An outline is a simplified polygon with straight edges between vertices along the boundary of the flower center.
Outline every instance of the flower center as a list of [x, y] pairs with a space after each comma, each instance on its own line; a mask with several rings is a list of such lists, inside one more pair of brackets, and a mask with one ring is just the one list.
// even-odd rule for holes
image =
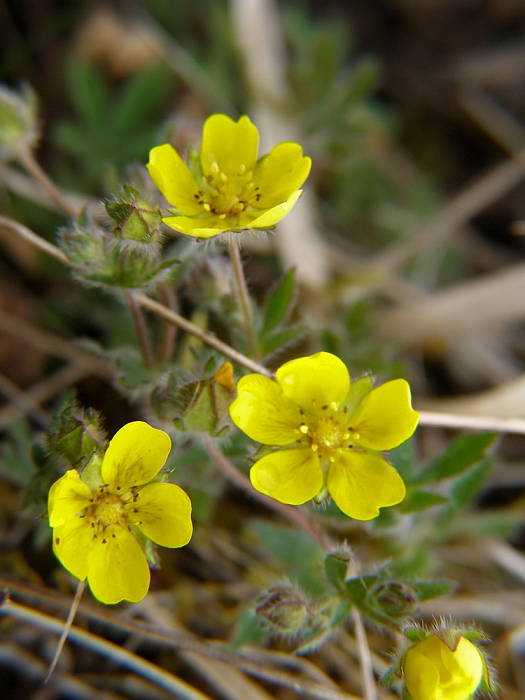
[[330, 406], [322, 406], [323, 415], [308, 415], [298, 428], [301, 435], [297, 442], [302, 446], [308, 446], [318, 455], [319, 459], [325, 459], [334, 460], [336, 452], [342, 449], [349, 448], [358, 441], [360, 436], [347, 425], [347, 419], [345, 413]]
[[86, 507], [80, 517], [86, 518], [93, 533], [93, 539], [102, 538], [102, 543], [106, 543], [108, 536], [115, 537], [115, 526], [128, 528], [128, 518], [126, 510], [126, 504], [135, 499], [133, 493], [129, 491], [121, 495], [108, 490], [107, 485], [101, 485], [90, 500], [90, 505]]
[[202, 205], [206, 212], [217, 215], [221, 219], [236, 216], [247, 209], [256, 207], [261, 195], [258, 188], [253, 180], [253, 171], [247, 171], [245, 166], [241, 165], [237, 173], [228, 175], [220, 169], [219, 165], [215, 160], [211, 166], [211, 173], [202, 178], [201, 187], [194, 195], [198, 203]]

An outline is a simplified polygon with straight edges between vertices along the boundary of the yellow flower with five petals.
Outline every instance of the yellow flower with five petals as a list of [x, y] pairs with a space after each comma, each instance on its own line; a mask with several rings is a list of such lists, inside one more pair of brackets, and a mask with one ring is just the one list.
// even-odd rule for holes
[[163, 195], [176, 210], [175, 215], [163, 218], [164, 223], [181, 233], [201, 238], [210, 238], [222, 232], [250, 229], [269, 229], [288, 214], [301, 194], [300, 188], [310, 172], [311, 159], [304, 156], [300, 144], [286, 141], [275, 146], [268, 155], [258, 159], [259, 134], [257, 129], [246, 115], [235, 121], [223, 114], [214, 114], [205, 121], [203, 128], [201, 150], [189, 167], [170, 144], [163, 144], [152, 149], [147, 167], [152, 178]]
[[289, 361], [278, 369], [273, 380], [258, 374], [245, 375], [237, 384], [238, 396], [230, 406], [230, 415], [234, 423], [251, 438], [263, 444], [281, 447], [256, 461], [250, 472], [251, 482], [255, 489], [283, 503], [298, 505], [320, 496], [327, 490], [341, 511], [355, 519], [366, 520], [377, 517], [380, 507], [398, 504], [405, 497], [405, 486], [399, 474], [379, 453], [399, 445], [411, 436], [416, 428], [419, 416], [412, 408], [408, 383], [402, 379], [395, 379], [373, 389], [371, 379], [367, 377], [351, 383], [347, 368], [339, 358], [327, 352], [320, 353]]
[[87, 580], [93, 595], [103, 603], [112, 604], [123, 600], [138, 602], [144, 598], [149, 588], [150, 578], [149, 567], [140, 540], [146, 538], [162, 546], [174, 548], [188, 544], [192, 534], [191, 503], [186, 493], [175, 484], [153, 481], [163, 466], [171, 449], [171, 439], [164, 431], [156, 429], [141, 420], [127, 424], [118, 431], [110, 442], [100, 466], [100, 483], [86, 483], [75, 469], [69, 470], [51, 486], [48, 499], [49, 524], [53, 529], [53, 548], [56, 556], [68, 571], [80, 580]]
[[457, 640], [453, 649], [434, 633], [408, 648], [404, 656], [402, 666], [405, 685], [412, 700], [468, 700], [479, 686], [484, 675], [485, 662], [481, 653], [475, 645], [461, 635]]

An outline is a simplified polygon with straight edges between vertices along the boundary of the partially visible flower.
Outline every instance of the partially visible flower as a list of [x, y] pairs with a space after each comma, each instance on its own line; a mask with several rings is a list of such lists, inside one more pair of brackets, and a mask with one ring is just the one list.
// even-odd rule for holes
[[175, 209], [175, 215], [163, 218], [164, 223], [179, 232], [200, 238], [209, 238], [226, 231], [240, 231], [246, 229], [270, 229], [290, 211], [301, 194], [300, 187], [308, 176], [311, 165], [310, 158], [303, 156], [301, 145], [291, 142], [279, 143], [268, 155], [257, 159], [259, 136], [257, 129], [246, 115], [236, 122], [224, 114], [214, 114], [206, 120], [203, 127], [201, 151], [188, 167], [171, 145], [165, 144], [152, 148], [147, 167], [152, 178], [164, 196]]
[[84, 480], [75, 469], [69, 470], [51, 486], [48, 501], [49, 524], [53, 529], [53, 552], [68, 571], [80, 580], [87, 580], [93, 595], [103, 603], [112, 604], [123, 600], [138, 602], [144, 598], [149, 588], [150, 574], [146, 557], [140, 542], [148, 539], [159, 545], [175, 548], [187, 544], [192, 536], [191, 503], [186, 493], [177, 485], [153, 481], [166, 461], [171, 448], [171, 439], [164, 431], [156, 429], [141, 420], [127, 424], [119, 430], [110, 442], [101, 464], [99, 477]]
[[485, 664], [482, 654], [475, 645], [463, 636], [458, 636], [453, 648], [449, 647], [438, 635], [432, 634], [410, 647], [405, 653], [401, 665], [406, 688], [413, 700], [468, 700], [476, 690], [483, 679]]
[[274, 380], [255, 373], [247, 375], [238, 382], [238, 396], [230, 407], [230, 415], [234, 423], [250, 437], [264, 444], [283, 448], [265, 455], [252, 466], [250, 476], [253, 487], [283, 503], [299, 505], [328, 491], [340, 509], [351, 518], [366, 520], [377, 517], [380, 507], [398, 504], [405, 497], [405, 486], [400, 476], [378, 452], [398, 446], [411, 436], [416, 427], [419, 415], [411, 408], [409, 384], [403, 379], [392, 380], [374, 389], [370, 377], [351, 383], [345, 364], [333, 354], [321, 352], [287, 362], [276, 371]]

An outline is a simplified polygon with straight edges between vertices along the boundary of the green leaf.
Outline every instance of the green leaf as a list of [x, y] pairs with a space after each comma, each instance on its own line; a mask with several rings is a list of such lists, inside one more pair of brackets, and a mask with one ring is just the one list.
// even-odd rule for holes
[[260, 644], [268, 638], [269, 632], [264, 627], [260, 618], [253, 609], [249, 608], [242, 613], [236, 622], [231, 643], [235, 650], [247, 644]]
[[428, 491], [421, 490], [417, 490], [412, 492], [402, 504], [399, 509], [402, 513], [410, 513], [420, 511], [434, 506], [443, 504], [448, 502], [447, 498], [439, 494]]
[[262, 545], [284, 565], [284, 571], [301, 585], [303, 589], [312, 595], [317, 596], [325, 591], [324, 577], [321, 576], [322, 568], [321, 549], [306, 533], [288, 528], [275, 525], [265, 521], [258, 520], [251, 523], [251, 528], [257, 535]]
[[283, 329], [275, 331], [263, 337], [260, 344], [264, 356], [268, 355], [298, 340], [305, 332], [305, 327], [301, 325], [294, 325]]
[[487, 450], [493, 443], [497, 436], [495, 433], [483, 433], [475, 435], [462, 435], [455, 439], [447, 449], [439, 455], [414, 479], [414, 483], [421, 484], [448, 479], [465, 471], [484, 457]]
[[427, 581], [411, 582], [410, 585], [412, 589], [416, 592], [418, 600], [421, 602], [429, 599], [445, 595], [452, 591], [456, 585], [454, 582], [445, 580], [438, 580], [434, 581]]
[[116, 134], [124, 134], [144, 123], [152, 116], [159, 111], [168, 94], [172, 81], [169, 74], [166, 70], [157, 67], [137, 74], [127, 81], [119, 93], [113, 105], [112, 122], [112, 128]]
[[348, 569], [348, 558], [339, 554], [338, 552], [334, 552], [327, 555], [324, 562], [326, 576], [330, 582], [336, 589], [341, 591], [345, 590], [345, 582]]
[[478, 494], [481, 487], [493, 464], [491, 458], [487, 458], [482, 460], [468, 471], [465, 475], [455, 481], [451, 490], [451, 496], [452, 504], [457, 508], [463, 508], [474, 500]]
[[286, 319], [295, 297], [295, 268], [291, 268], [286, 273], [275, 289], [271, 293], [266, 303], [262, 323], [261, 332], [261, 336], [266, 335]]
[[88, 124], [98, 124], [102, 129], [101, 119], [108, 106], [109, 96], [109, 91], [100, 70], [92, 64], [82, 61], [75, 60], [70, 63], [69, 78], [69, 84], [73, 105], [80, 116]]

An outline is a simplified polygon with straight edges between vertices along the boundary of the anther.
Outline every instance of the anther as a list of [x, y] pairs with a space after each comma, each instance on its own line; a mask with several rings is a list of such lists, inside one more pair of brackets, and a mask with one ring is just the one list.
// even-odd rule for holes
[[333, 410], [337, 410], [337, 406], [338, 407], [336, 402], [332, 402], [331, 401], [330, 406], [332, 409]]
[[107, 542], [108, 541], [104, 538], [103, 540], [102, 538], [102, 544], [106, 544]]
[[317, 452], [319, 447], [317, 444], [313, 443], [311, 446], [312, 451]]
[[220, 172], [220, 179], [224, 182], [226, 182], [228, 179], [227, 175], [223, 172]]
[[328, 405], [323, 405], [322, 408], [322, 410], [326, 410], [328, 409]]
[[210, 205], [206, 202], [203, 204], [203, 208], [208, 212], [212, 211]]
[[210, 168], [211, 172], [215, 175], [219, 173], [220, 171], [219, 165], [218, 165], [217, 161], [213, 161], [211, 164]]
[[246, 167], [244, 163], [242, 163], [239, 168], [239, 172], [238, 170], [239, 175], [243, 175], [245, 173], [246, 169]]
[[305, 424], [303, 422], [299, 428], [300, 432], [304, 434], [307, 434], [309, 431], [309, 427]]
[[55, 543], [57, 546], [60, 542], [60, 538], [58, 537], [56, 538], [55, 539]]

